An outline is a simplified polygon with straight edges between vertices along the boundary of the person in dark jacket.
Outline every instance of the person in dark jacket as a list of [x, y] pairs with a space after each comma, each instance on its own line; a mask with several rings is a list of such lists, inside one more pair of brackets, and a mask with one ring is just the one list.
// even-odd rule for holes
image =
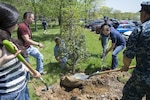
[[140, 30], [136, 30], [136, 28], [129, 37], [126, 49], [125, 50], [123, 53], [124, 54], [123, 58], [123, 62], [124, 64], [122, 68], [121, 67], [121, 71], [128, 71], [128, 70], [133, 58], [136, 57], [136, 66], [134, 70], [133, 71], [132, 75], [128, 81], [126, 83], [123, 89], [123, 95], [121, 99], [122, 100], [142, 100], [143, 97], [146, 96], [146, 100], [150, 100], [150, 51], [149, 53], [150, 49], [150, 1], [146, 1], [148, 2], [142, 2], [141, 5], [140, 15], [140, 19], [142, 23], [141, 27], [140, 25]]

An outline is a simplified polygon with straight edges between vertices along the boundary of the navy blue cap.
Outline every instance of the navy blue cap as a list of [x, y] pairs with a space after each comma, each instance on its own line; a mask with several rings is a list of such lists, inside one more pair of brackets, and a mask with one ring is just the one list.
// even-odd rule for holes
[[141, 8], [140, 13], [141, 11], [145, 11], [149, 13], [150, 13], [150, 1], [146, 1], [148, 2], [142, 2], [141, 4]]
[[104, 20], [108, 20], [108, 16], [104, 16]]

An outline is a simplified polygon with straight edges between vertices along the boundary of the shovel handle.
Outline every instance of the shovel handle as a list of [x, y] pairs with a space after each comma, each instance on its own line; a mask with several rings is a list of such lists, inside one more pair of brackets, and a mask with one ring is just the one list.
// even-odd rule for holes
[[[4, 46], [5, 46], [8, 51], [14, 54], [17, 52], [11, 42], [7, 40], [3, 40], [3, 42], [2, 42]], [[35, 75], [36, 75], [36, 72], [32, 67], [24, 58], [21, 54], [18, 54], [17, 57], [20, 61], [24, 63], [29, 70]]]
[[37, 74], [35, 70], [36, 69], [33, 69], [31, 65], [25, 60], [23, 62], [30, 71], [35, 75]]
[[[122, 69], [117, 69], [113, 70], [108, 70], [96, 73], [90, 74], [92, 75], [89, 75], [88, 79], [93, 76], [97, 75], [106, 74], [112, 72], [122, 71], [120, 70]], [[135, 68], [137, 66], [130, 66], [129, 69]]]
[[[113, 72], [121, 71], [121, 69], [117, 69], [113, 70], [108, 70], [101, 72], [98, 73], [100, 74], [104, 74], [108, 73]], [[129, 69], [135, 68], [137, 66], [130, 66]]]

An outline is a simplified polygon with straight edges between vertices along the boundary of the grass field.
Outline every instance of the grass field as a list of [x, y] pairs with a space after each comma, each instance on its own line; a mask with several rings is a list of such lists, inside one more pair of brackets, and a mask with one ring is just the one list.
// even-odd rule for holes
[[[59, 80], [59, 74], [62, 73], [66, 73], [66, 71], [61, 69], [57, 63], [54, 57], [53, 50], [55, 44], [54, 40], [55, 36], [58, 36], [59, 34], [59, 27], [51, 28], [50, 27], [47, 31], [47, 34], [43, 34], [43, 30], [41, 27], [43, 26], [37, 26], [39, 27], [38, 31], [34, 31], [32, 32], [33, 36], [33, 40], [38, 41], [44, 45], [44, 48], [40, 48], [36, 47], [40, 50], [44, 57], [44, 68], [48, 73], [49, 74], [45, 75], [42, 76], [44, 80], [49, 84], [47, 85], [51, 85], [53, 84]], [[89, 56], [88, 59], [85, 60], [78, 64], [76, 68], [89, 74], [94, 72], [98, 70], [100, 70], [101, 66], [102, 66], [102, 62], [100, 58], [101, 52], [102, 54], [102, 49], [101, 44], [99, 40], [99, 35], [94, 33], [95, 32], [90, 32], [89, 30], [85, 29], [84, 34], [85, 34], [86, 42], [86, 48], [88, 52]], [[31, 83], [28, 84], [31, 100], [40, 100], [35, 94], [35, 92]], [[104, 63], [105, 65], [106, 66], [110, 67], [111, 63], [111, 51], [107, 56]], [[122, 56], [123, 56], [122, 52], [118, 53], [119, 65], [118, 67], [121, 67], [123, 65], [122, 60]], [[39, 80], [31, 78], [31, 82], [36, 84], [37, 85], [44, 85]], [[31, 65], [35, 68], [36, 66], [36, 62], [34, 58], [30, 57], [30, 61]], [[132, 64], [133, 66], [135, 63], [135, 61], [133, 61]], [[15, 32], [14, 34], [14, 38], [16, 38]], [[110, 42], [109, 44], [111, 44]]]

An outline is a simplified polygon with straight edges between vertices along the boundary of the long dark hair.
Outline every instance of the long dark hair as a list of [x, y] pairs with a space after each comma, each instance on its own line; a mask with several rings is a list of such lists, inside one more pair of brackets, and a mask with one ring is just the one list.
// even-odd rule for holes
[[16, 24], [18, 20], [19, 14], [16, 8], [8, 4], [4, 3], [0, 3], [0, 14], [1, 12], [0, 21], [0, 28], [7, 29], [11, 27]]
[[3, 46], [2, 41], [6, 39], [7, 40], [11, 41], [12, 42], [21, 50], [23, 55], [26, 55], [26, 51], [25, 49], [19, 40], [16, 40], [11, 37], [11, 32], [10, 34], [9, 28], [10, 28], [15, 25], [16, 25], [18, 20], [19, 14], [16, 8], [15, 7], [5, 3], [0, 3], [0, 15], [1, 13], [0, 20], [0, 47], [2, 48]]

